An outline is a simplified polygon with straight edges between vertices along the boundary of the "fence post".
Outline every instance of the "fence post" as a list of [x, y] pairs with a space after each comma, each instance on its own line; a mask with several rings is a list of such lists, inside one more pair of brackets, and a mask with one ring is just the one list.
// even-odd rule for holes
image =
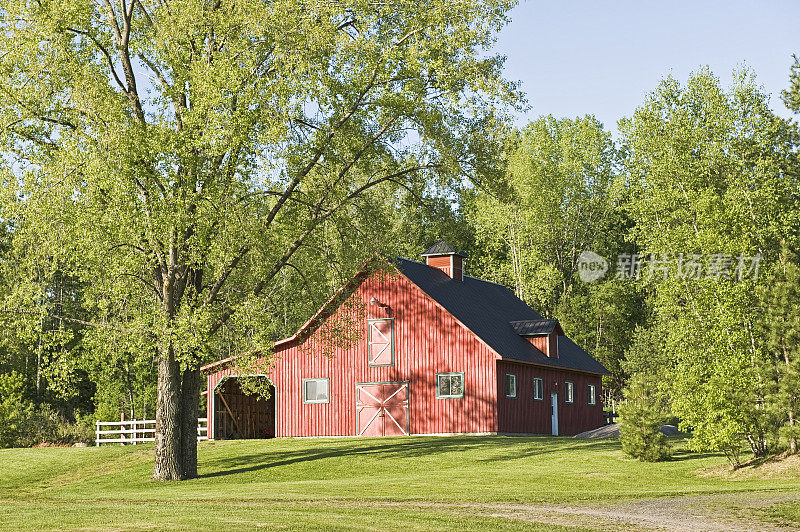
[[96, 446], [100, 447], [100, 438], [101, 436], [99, 432], [100, 432], [100, 422], [98, 419], [96, 422]]

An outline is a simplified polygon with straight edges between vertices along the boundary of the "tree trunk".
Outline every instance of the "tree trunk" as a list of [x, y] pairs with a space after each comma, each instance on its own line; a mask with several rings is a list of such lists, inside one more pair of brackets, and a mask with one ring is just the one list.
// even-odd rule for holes
[[[790, 429], [789, 444], [791, 453], [796, 455], [798, 447], [797, 440], [794, 428], [795, 423], [794, 412], [795, 406], [793, 397], [794, 397], [792, 390], [786, 390], [789, 394], [790, 398], [788, 402], [788, 417]], [[785, 366], [786, 366], [786, 378], [787, 380], [791, 379], [792, 371], [791, 361], [788, 349], [784, 341], [782, 348]]]
[[184, 369], [182, 383], [182, 425], [181, 442], [183, 479], [197, 478], [197, 427], [200, 380], [200, 371], [196, 369]]
[[184, 476], [181, 440], [181, 399], [180, 365], [174, 360], [174, 354], [170, 348], [168, 353], [161, 353], [159, 357], [158, 370], [158, 388], [156, 412], [155, 451], [154, 479], [163, 481], [182, 480]]

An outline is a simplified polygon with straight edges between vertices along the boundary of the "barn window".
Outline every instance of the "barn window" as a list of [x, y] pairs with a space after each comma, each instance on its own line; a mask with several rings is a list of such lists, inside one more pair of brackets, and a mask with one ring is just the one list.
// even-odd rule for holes
[[591, 405], [595, 405], [596, 403], [596, 388], [594, 384], [589, 384], [588, 387], [588, 404]]
[[570, 381], [565, 381], [565, 403], [574, 403], [574, 383]]
[[460, 398], [464, 397], [464, 372], [458, 373], [438, 373], [436, 376], [437, 388], [436, 393], [436, 397], [440, 399], [455, 398]]
[[505, 393], [506, 397], [517, 397], [516, 386], [516, 374], [506, 374], [506, 388]]
[[535, 400], [543, 400], [544, 396], [543, 386], [543, 382], [542, 378], [533, 378], [533, 395]]
[[312, 378], [308, 379], [303, 379], [303, 402], [306, 404], [330, 403], [329, 392], [329, 379], [325, 378]]
[[393, 337], [394, 329], [394, 319], [377, 319], [375, 320], [368, 320], [368, 362], [370, 366], [390, 366], [394, 365], [394, 341]]

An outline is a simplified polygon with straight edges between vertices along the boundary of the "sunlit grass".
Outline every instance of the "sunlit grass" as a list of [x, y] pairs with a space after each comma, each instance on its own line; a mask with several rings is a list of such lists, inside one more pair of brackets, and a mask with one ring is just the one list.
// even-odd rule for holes
[[524, 523], [454, 510], [455, 506], [419, 506], [419, 502], [474, 504], [498, 502], [572, 502], [690, 494], [774, 490], [800, 490], [800, 479], [777, 482], [773, 479], [732, 479], [694, 473], [726, 462], [720, 455], [699, 455], [686, 452], [679, 444], [673, 461], [650, 464], [628, 459], [616, 441], [558, 438], [460, 437], [410, 437], [378, 439], [289, 439], [207, 442], [200, 445], [199, 479], [177, 483], [152, 482], [152, 446], [76, 448], [14, 449], [0, 451], [0, 513], [4, 529], [20, 528], [21, 522], [33, 528], [194, 528], [356, 528], [373, 529], [398, 528], [421, 529], [442, 527], [499, 529]]

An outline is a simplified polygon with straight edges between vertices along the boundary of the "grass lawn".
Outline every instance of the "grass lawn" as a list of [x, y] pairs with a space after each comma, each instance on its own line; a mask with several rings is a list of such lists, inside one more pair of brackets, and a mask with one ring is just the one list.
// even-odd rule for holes
[[[177, 483], [151, 482], [152, 446], [22, 449], [0, 450], [0, 529], [182, 529], [208, 528], [225, 529], [400, 529], [423, 530], [444, 527], [475, 530], [530, 529], [533, 523], [471, 510], [472, 505], [534, 503], [597, 504], [610, 500], [672, 496], [763, 491], [800, 492], [800, 477], [786, 479], [732, 478], [695, 474], [697, 470], [718, 466], [726, 461], [723, 456], [686, 453], [679, 441], [674, 461], [648, 464], [625, 458], [617, 441], [560, 438], [460, 437], [408, 437], [380, 439], [293, 439], [205, 442], [200, 445], [199, 479]], [[539, 529], [560, 530], [564, 527], [537, 523]]]
[[766, 509], [765, 514], [774, 522], [787, 526], [800, 527], [800, 503], [787, 503], [783, 504], [778, 504]]

